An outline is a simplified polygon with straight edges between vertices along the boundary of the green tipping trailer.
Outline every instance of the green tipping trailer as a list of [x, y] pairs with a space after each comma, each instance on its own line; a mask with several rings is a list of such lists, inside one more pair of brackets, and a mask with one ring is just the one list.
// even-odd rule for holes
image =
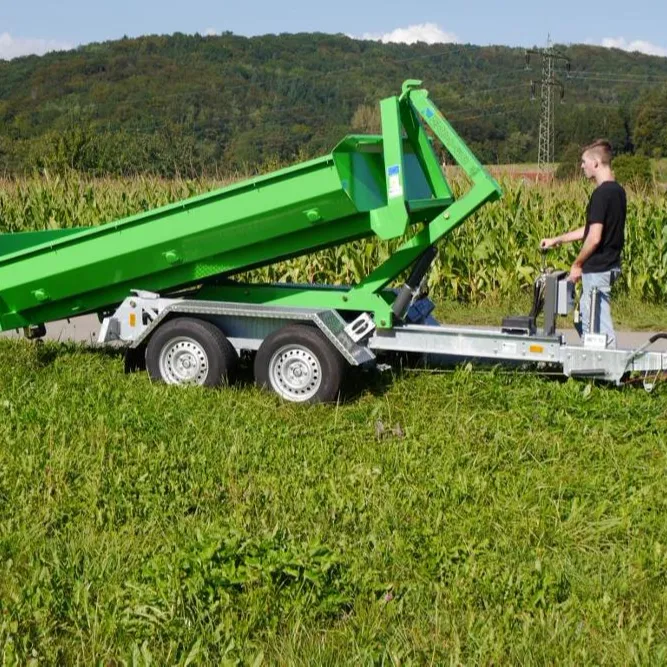
[[[403, 235], [418, 222], [428, 224], [409, 240], [391, 260], [346, 293], [302, 290], [277, 298], [274, 291], [254, 287], [251, 301], [372, 311], [389, 327], [392, 322], [390, 296], [381, 291], [428, 248], [485, 202], [500, 196], [500, 189], [429, 100], [425, 90], [413, 90], [413, 82], [406, 82], [402, 96], [381, 102], [382, 136], [346, 136], [329, 155], [190, 199], [93, 228], [0, 235], [0, 330], [21, 328], [90, 312], [100, 312], [122, 302], [135, 287], [161, 293], [185, 286], [210, 283], [258, 267], [369, 236], [391, 239]], [[455, 203], [420, 118], [430, 127], [472, 179], [475, 186], [467, 196]], [[215, 297], [231, 301], [245, 300], [247, 290], [239, 291], [218, 286]]]
[[[667, 356], [641, 352], [624, 365], [622, 357], [605, 354], [598, 368], [591, 369], [586, 354], [569, 353], [551, 326], [538, 335], [535, 330], [482, 333], [434, 326], [432, 303], [423, 295], [423, 281], [436, 254], [435, 244], [484, 204], [500, 197], [501, 189], [430, 100], [420, 81], [405, 81], [401, 94], [380, 103], [382, 135], [348, 135], [326, 156], [177, 203], [95, 227], [0, 235], [0, 331], [23, 328], [29, 338], [45, 335], [45, 323], [95, 312], [102, 322], [98, 342], [125, 344], [130, 365], [146, 365], [152, 378], [174, 384], [218, 385], [230, 379], [241, 352], [253, 352], [256, 380], [291, 401], [331, 400], [337, 395], [346, 363], [358, 366], [370, 364], [384, 351], [416, 352], [560, 364], [566, 374], [584, 373], [617, 381], [629, 370], [667, 365]], [[355, 286], [243, 284], [233, 277], [256, 268], [374, 235], [384, 240], [407, 237], [394, 253]], [[432, 147], [433, 138], [441, 142], [469, 180], [470, 188], [455, 199]], [[552, 276], [549, 321], [553, 324], [567, 290], [562, 276]], [[389, 289], [390, 284], [409, 271], [409, 276], [398, 289]]]

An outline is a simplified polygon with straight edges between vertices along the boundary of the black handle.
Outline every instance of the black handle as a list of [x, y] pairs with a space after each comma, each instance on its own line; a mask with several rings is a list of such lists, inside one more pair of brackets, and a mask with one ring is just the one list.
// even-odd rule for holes
[[658, 340], [663, 339], [667, 339], [667, 332], [660, 332], [650, 337], [648, 343], [652, 344]]

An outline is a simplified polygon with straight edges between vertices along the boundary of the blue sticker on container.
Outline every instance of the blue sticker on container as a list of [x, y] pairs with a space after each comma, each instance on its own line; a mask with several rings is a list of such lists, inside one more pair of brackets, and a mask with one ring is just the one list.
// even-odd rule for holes
[[427, 118], [432, 118], [435, 114], [435, 112], [430, 108], [426, 108], [425, 112], [424, 112]]
[[387, 186], [388, 198], [391, 199], [403, 196], [403, 189], [400, 174], [400, 165], [390, 165], [387, 169]]

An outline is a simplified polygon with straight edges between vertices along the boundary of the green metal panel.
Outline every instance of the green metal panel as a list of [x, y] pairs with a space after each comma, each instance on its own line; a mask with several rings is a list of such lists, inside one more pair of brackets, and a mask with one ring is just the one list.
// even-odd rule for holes
[[[364, 135], [352, 135], [347, 137], [337, 145], [331, 154], [337, 167], [342, 187], [352, 200], [357, 210], [369, 212], [386, 206], [388, 202], [385, 181], [385, 160], [383, 148], [384, 142], [382, 136]], [[410, 205], [415, 200], [433, 201], [433, 192], [421, 167], [418, 156], [412, 152], [412, 146], [403, 138], [404, 185], [405, 184], [407, 204]], [[443, 206], [450, 204], [451, 200], [433, 204]]]
[[[391, 326], [392, 293], [382, 290], [426, 250], [485, 202], [500, 196], [499, 188], [432, 103], [425, 90], [414, 90], [419, 82], [406, 82], [401, 96], [381, 101], [383, 136], [350, 135], [342, 140], [329, 155], [216, 191], [95, 228], [0, 235], [0, 329], [20, 327], [89, 312], [108, 310], [129, 295], [131, 289], [146, 289], [164, 293], [184, 286], [204, 284], [212, 278], [226, 283], [201, 288], [199, 298], [337, 308], [344, 310], [373, 312], [378, 326]], [[395, 238], [416, 223], [426, 223], [425, 227], [400, 247], [399, 251], [356, 286], [345, 291], [228, 285], [228, 277], [254, 268], [376, 234], [383, 238]], [[473, 181], [472, 191], [455, 202], [431, 147], [426, 127], [443, 143]]]
[[[3, 329], [55, 319], [102, 308], [122, 301], [134, 287], [163, 291], [180, 285], [196, 283], [217, 273], [246, 271], [249, 264], [257, 265], [293, 255], [295, 246], [290, 239], [295, 232], [307, 240], [313, 231], [322, 244], [343, 242], [350, 233], [350, 224], [337, 227], [329, 222], [354, 218], [352, 237], [371, 233], [367, 214], [362, 221], [350, 199], [343, 190], [332, 158], [328, 156], [274, 174], [59, 239], [0, 256], [0, 324]], [[248, 247], [271, 243], [271, 252], [261, 259], [248, 253]]]
[[1, 238], [0, 249], [0, 255], [4, 255], [19, 252], [37, 245], [41, 245], [48, 241], [52, 242], [66, 237], [72, 234], [79, 234], [85, 228], [69, 228], [65, 229], [48, 230], [33, 232], [23, 232], [3, 234]]
[[405, 91], [401, 99], [400, 110], [402, 124], [412, 145], [417, 147], [416, 157], [427, 180], [431, 191], [436, 198], [445, 199], [452, 199], [452, 192], [447, 183], [432, 147], [431, 143], [424, 128], [408, 104], [404, 101], [409, 92]]
[[371, 211], [371, 226], [374, 232], [382, 239], [393, 239], [405, 233], [409, 218], [406, 206], [407, 192], [403, 154], [403, 141], [398, 98], [392, 97], [382, 101], [380, 106], [382, 124], [386, 198], [386, 205]]

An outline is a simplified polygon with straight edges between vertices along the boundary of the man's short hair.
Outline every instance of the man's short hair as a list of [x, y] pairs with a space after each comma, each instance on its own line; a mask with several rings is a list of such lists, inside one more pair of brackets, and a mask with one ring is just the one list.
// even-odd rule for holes
[[594, 155], [602, 165], [610, 165], [612, 160], [613, 154], [611, 143], [605, 139], [599, 139], [584, 148], [583, 154], [588, 153]]

